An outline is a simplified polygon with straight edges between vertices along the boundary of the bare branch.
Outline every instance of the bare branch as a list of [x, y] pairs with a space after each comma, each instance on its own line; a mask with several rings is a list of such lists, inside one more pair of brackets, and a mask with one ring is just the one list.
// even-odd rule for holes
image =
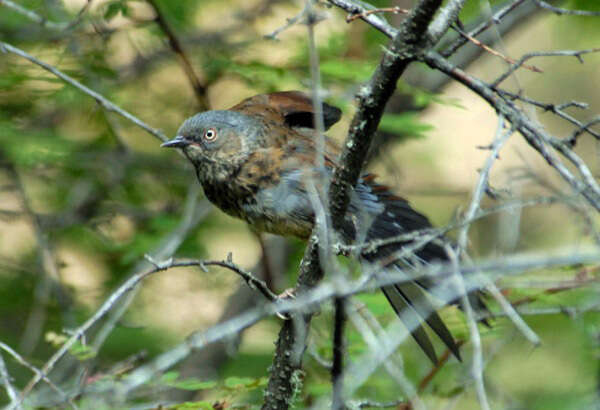
[[346, 22], [349, 23], [354, 21], [357, 19], [368, 16], [368, 15], [376, 13], [384, 13], [386, 12], [396, 14], [408, 14], [411, 10], [401, 8], [397, 6], [396, 7], [378, 8], [364, 11], [364, 12], [356, 14], [349, 14], [346, 18]]
[[58, 23], [50, 21], [43, 17], [37, 13], [11, 1], [12, 0], [0, 0], [0, 6], [5, 6], [27, 18], [32, 21], [46, 28], [54, 30], [63, 30], [69, 27], [69, 23]]
[[[466, 38], [471, 42], [477, 46], [480, 47], [487, 52], [502, 59], [510, 64], [519, 64], [514, 60], [506, 56], [490, 47], [484, 44], [480, 41], [474, 37], [470, 36], [470, 35], [459, 28], [454, 26], [455, 31], [456, 31], [462, 36]], [[527, 69], [537, 73], [541, 73], [544, 71], [537, 67], [521, 63], [520, 66]]]
[[[512, 103], [498, 97], [490, 86], [466, 73], [448, 62], [435, 52], [431, 51], [424, 54], [424, 60], [428, 65], [445, 73], [472, 90], [479, 95], [500, 113], [504, 115], [523, 136], [532, 147], [539, 152], [542, 156], [577, 193], [583, 195], [595, 209], [600, 210], [600, 187], [587, 166], [565, 143], [547, 134], [541, 127], [528, 117]], [[574, 165], [581, 175], [581, 179], [576, 177], [562, 162], [552, 149], [556, 149]]]
[[[419, 52], [419, 45], [423, 40], [430, 22], [441, 4], [441, 0], [420, 0], [407, 18], [403, 21], [397, 34], [386, 51], [368, 85], [364, 87], [359, 94], [359, 107], [350, 127], [348, 136], [329, 190], [329, 200], [332, 225], [335, 232], [340, 230], [351, 192], [358, 179], [374, 133], [382, 116], [385, 105], [395, 89], [397, 81], [408, 65], [416, 59]], [[279, 335], [268, 388], [265, 392], [264, 410], [289, 408], [294, 392], [294, 374], [300, 371], [302, 353], [308, 326], [310, 314], [285, 322]], [[319, 260], [319, 239], [317, 232], [313, 232], [300, 267], [300, 273], [298, 281], [298, 294], [305, 292], [321, 280], [323, 273]], [[372, 18], [373, 14], [364, 18]]]
[[38, 383], [43, 379], [43, 375], [48, 375], [59, 361], [78, 340], [82, 339], [91, 328], [112, 310], [122, 297], [134, 289], [143, 280], [147, 277], [155, 273], [178, 267], [184, 267], [197, 266], [204, 270], [206, 266], [211, 266], [215, 265], [227, 268], [240, 275], [247, 281], [255, 286], [267, 297], [277, 298], [275, 294], [270, 293], [264, 282], [256, 278], [251, 274], [241, 269], [230, 260], [222, 261], [206, 261], [202, 260], [172, 261], [153, 262], [155, 268], [134, 274], [112, 293], [95, 313], [83, 324], [78, 328], [73, 331], [71, 336], [51, 357], [44, 365], [39, 372], [28, 383], [21, 393], [21, 397], [18, 403], [20, 405], [25, 398]]
[[[202, 348], [248, 327], [265, 317], [278, 313], [291, 312], [305, 312], [308, 307], [339, 296], [349, 296], [359, 293], [368, 292], [375, 288], [405, 281], [428, 277], [444, 287], [448, 285], [442, 280], [451, 278], [455, 271], [452, 267], [437, 265], [429, 265], [422, 268], [409, 278], [403, 272], [377, 276], [370, 284], [362, 278], [356, 281], [350, 281], [344, 285], [343, 289], [328, 282], [319, 285], [293, 299], [280, 300], [275, 303], [266, 304], [247, 311], [236, 317], [190, 336], [182, 343], [156, 357], [153, 361], [140, 367], [130, 374], [117, 389], [124, 394], [142, 385], [157, 374], [166, 370], [185, 358], [192, 350]], [[469, 287], [466, 292], [483, 285], [471, 280], [470, 276], [483, 272], [488, 274], [491, 278], [522, 274], [524, 271], [581, 264], [600, 264], [600, 254], [590, 253], [553, 257], [543, 257], [527, 255], [508, 257], [481, 262], [472, 266], [462, 267], [461, 271]], [[380, 351], [377, 360], [385, 360], [405, 338], [409, 334], [404, 327], [394, 325], [394, 331], [386, 336], [385, 352]], [[364, 370], [376, 364], [370, 355], [363, 361], [356, 362], [353, 368]], [[454, 299], [456, 295], [444, 295], [444, 303]], [[350, 371], [348, 375], [358, 376]], [[289, 319], [285, 324], [294, 322]], [[294, 372], [295, 378], [299, 374]]]
[[557, 7], [551, 5], [545, 1], [541, 0], [533, 0], [539, 7], [550, 11], [556, 14], [561, 15], [566, 15], [589, 16], [600, 16], [600, 11], [573, 10], [566, 9]]
[[[480, 204], [484, 194], [489, 184], [489, 176], [492, 167], [495, 161], [499, 156], [499, 152], [508, 139], [514, 133], [514, 127], [504, 133], [504, 118], [501, 113], [498, 118], [498, 123], [496, 133], [494, 140], [490, 146], [490, 153], [487, 158], [483, 167], [480, 171], [480, 176], [476, 185], [473, 191], [472, 198], [464, 218], [467, 220], [472, 220], [480, 208]], [[464, 224], [459, 231], [457, 240], [458, 244], [458, 252], [459, 256], [465, 253], [467, 247], [468, 231], [471, 224]]]
[[[468, 36], [473, 38], [495, 25], [512, 12], [518, 7], [524, 3], [527, 3], [527, 0], [514, 0], [505, 6], [500, 8], [490, 19], [481, 23], [468, 33]], [[459, 48], [468, 43], [468, 38], [460, 35], [452, 44], [439, 53], [444, 57], [448, 57], [454, 54]]]
[[436, 18], [433, 20], [428, 29], [428, 41], [433, 44], [437, 43], [448, 30], [451, 25], [457, 22], [459, 14], [463, 7], [466, 0], [450, 0], [445, 6], [441, 8]]
[[19, 409], [23, 408], [19, 402], [19, 393], [17, 389], [13, 386], [12, 381], [7, 369], [3, 358], [0, 353], [0, 381], [3, 384], [11, 403], [10, 404], [14, 408]]
[[583, 55], [591, 53], [596, 53], [600, 51], [600, 48], [593, 48], [595, 49], [577, 50], [565, 50], [545, 52], [535, 52], [527, 53], [516, 62], [512, 63], [509, 69], [505, 72], [497, 79], [493, 82], [490, 87], [495, 88], [519, 68], [524, 66], [524, 63], [528, 60], [535, 57], [566, 56], [571, 56], [576, 58], [583, 64]]
[[179, 58], [183, 70], [191, 85], [197, 100], [198, 108], [201, 111], [208, 109], [207, 92], [206, 87], [202, 83], [198, 77], [188, 57], [175, 33], [170, 26], [165, 17], [161, 12], [156, 0], [146, 0], [152, 7], [156, 15], [155, 20], [157, 24], [165, 34], [172, 49]]
[[385, 34], [390, 38], [393, 38], [398, 32], [398, 30], [390, 25], [383, 17], [378, 16], [374, 13], [369, 13], [370, 10], [374, 10], [375, 8], [368, 9], [363, 6], [365, 3], [358, 4], [352, 1], [346, 0], [328, 0], [328, 2], [348, 12], [350, 16], [358, 15], [360, 19], [366, 22]]
[[[464, 283], [459, 262], [459, 255], [449, 246], [445, 246], [454, 270], [453, 282], [461, 296], [461, 306], [465, 313], [469, 330], [471, 343], [473, 347], [473, 351], [472, 376], [475, 381], [475, 388], [480, 406], [482, 410], [491, 410], [485, 389], [483, 377], [483, 353], [480, 334], [478, 329], [474, 311], [469, 300], [468, 293]], [[503, 123], [501, 117], [499, 123]], [[502, 137], [498, 136], [499, 140]]]
[[76, 80], [50, 65], [37, 59], [26, 52], [7, 43], [0, 42], [0, 49], [14, 54], [26, 59], [48, 71], [58, 77], [65, 82], [73, 86], [93, 98], [105, 109], [116, 113], [135, 124], [160, 140], [164, 142], [168, 139], [162, 132], [151, 127], [136, 117], [116, 105], [100, 94], [87, 87]]
[[9, 346], [2, 342], [0, 342], [0, 349], [5, 351], [14, 358], [17, 362], [30, 370], [35, 374], [42, 378], [43, 381], [49, 385], [52, 390], [59, 394], [64, 401], [69, 403], [72, 408], [77, 409], [77, 407], [71, 398], [61, 389], [57, 386], [39, 369], [27, 361], [20, 355]]

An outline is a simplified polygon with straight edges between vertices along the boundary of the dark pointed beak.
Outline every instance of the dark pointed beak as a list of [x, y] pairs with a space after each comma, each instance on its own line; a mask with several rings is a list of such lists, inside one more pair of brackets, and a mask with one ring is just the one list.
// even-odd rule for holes
[[189, 145], [190, 143], [187, 139], [182, 136], [179, 136], [179, 135], [174, 138], [161, 144], [161, 147], [176, 148], [183, 148]]

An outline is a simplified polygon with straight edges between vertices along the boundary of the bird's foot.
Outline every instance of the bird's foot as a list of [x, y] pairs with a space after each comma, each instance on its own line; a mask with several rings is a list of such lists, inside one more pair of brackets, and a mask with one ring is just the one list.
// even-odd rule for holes
[[[295, 299], [296, 297], [296, 289], [294, 288], [288, 288], [278, 295], [277, 296], [277, 301], [284, 301], [287, 299]], [[290, 318], [290, 314], [286, 312], [282, 313], [281, 312], [277, 312], [276, 314], [280, 319], [285, 320], [289, 320]]]

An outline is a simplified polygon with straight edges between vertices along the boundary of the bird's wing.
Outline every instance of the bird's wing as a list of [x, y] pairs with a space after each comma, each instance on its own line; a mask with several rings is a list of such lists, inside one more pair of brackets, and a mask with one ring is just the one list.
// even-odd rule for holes
[[[305, 128], [314, 128], [314, 120], [315, 110], [311, 98], [306, 94], [299, 91], [284, 91], [258, 95], [244, 100], [229, 110], [239, 111], [251, 115], [258, 115], [262, 116], [269, 115], [274, 116], [274, 120], [279, 120], [292, 128], [296, 127]], [[323, 118], [325, 129], [329, 128], [341, 119], [341, 109], [323, 102], [322, 106], [323, 112]]]

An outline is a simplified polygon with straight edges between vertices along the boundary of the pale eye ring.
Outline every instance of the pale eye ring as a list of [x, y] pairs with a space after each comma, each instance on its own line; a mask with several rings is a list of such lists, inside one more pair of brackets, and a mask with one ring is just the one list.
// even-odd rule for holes
[[204, 134], [204, 139], [209, 142], [216, 140], [217, 136], [217, 132], [214, 128], [210, 128], [206, 130]]

